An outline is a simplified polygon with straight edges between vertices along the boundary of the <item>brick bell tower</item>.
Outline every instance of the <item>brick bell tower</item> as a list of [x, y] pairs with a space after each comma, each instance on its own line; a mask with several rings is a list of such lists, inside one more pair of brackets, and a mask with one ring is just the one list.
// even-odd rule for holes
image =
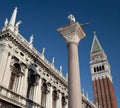
[[91, 70], [92, 80], [94, 95], [94, 102], [97, 106], [98, 104], [98, 108], [117, 108], [116, 98], [114, 93], [114, 89], [112, 79], [110, 67], [109, 63], [107, 59], [107, 57], [98, 40], [95, 32], [94, 31], [94, 36], [91, 50], [90, 55], [91, 60], [90, 62], [90, 66]]

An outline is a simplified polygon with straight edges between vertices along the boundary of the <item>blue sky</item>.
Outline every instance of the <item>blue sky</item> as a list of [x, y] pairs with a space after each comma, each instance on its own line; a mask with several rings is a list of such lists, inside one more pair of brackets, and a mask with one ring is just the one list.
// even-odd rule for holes
[[55, 65], [59, 70], [59, 66], [62, 65], [63, 67], [63, 74], [65, 75], [67, 71], [67, 51], [65, 42], [57, 32], [56, 30], [60, 27], [65, 25], [69, 23], [67, 16], [71, 13], [75, 16], [76, 20], [81, 23], [89, 23], [89, 25], [83, 28], [86, 34], [86, 37], [82, 40], [80, 41], [79, 48], [79, 52], [81, 76], [81, 86], [85, 89], [85, 93], [87, 92], [89, 93], [89, 97], [92, 101], [93, 99], [93, 94], [91, 81], [91, 77], [89, 65], [90, 59], [90, 51], [92, 43], [93, 35], [93, 31], [96, 31], [97, 35], [98, 38], [101, 44], [107, 55], [111, 68], [113, 80], [118, 107], [120, 107], [120, 71], [119, 73], [120, 61], [120, 27], [120, 1], [118, 0], [63, 0], [10, 0], [1, 0], [0, 3], [0, 28], [2, 28], [4, 23], [5, 18], [11, 19], [10, 18], [13, 11], [16, 6], [18, 7], [18, 11], [17, 20], [22, 20], [22, 24], [20, 26], [20, 34], [22, 34], [29, 42], [29, 38], [33, 33], [34, 37], [34, 41], [33, 43], [35, 48], [41, 52], [42, 52], [42, 48], [45, 47], [46, 48], [45, 55], [47, 59], [51, 62], [52, 61], [52, 57], [55, 57]]

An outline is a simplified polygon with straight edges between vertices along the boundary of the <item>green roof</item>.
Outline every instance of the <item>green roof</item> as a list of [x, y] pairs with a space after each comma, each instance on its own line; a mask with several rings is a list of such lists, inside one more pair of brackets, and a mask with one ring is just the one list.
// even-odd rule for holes
[[94, 36], [93, 42], [92, 46], [91, 53], [94, 53], [102, 50], [102, 48], [96, 36]]

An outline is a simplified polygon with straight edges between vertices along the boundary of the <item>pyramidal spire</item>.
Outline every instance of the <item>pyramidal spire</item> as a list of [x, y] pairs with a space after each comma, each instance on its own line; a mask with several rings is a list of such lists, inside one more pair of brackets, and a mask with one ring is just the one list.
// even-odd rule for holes
[[91, 53], [96, 53], [94, 52], [102, 51], [103, 50], [97, 38], [96, 32], [94, 32], [94, 36], [91, 49]]
[[17, 11], [17, 7], [15, 7], [15, 8], [12, 15], [9, 23], [8, 28], [9, 29], [13, 31], [14, 29], [16, 19]]

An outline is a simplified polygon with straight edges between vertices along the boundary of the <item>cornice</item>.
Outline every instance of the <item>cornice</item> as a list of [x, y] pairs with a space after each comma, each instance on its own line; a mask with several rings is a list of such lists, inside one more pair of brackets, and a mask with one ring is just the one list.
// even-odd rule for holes
[[61, 76], [60, 71], [59, 71], [54, 67], [52, 67], [51, 63], [45, 58], [42, 57], [44, 56], [33, 47], [34, 46], [30, 47], [29, 42], [27, 42], [24, 38], [24, 37], [19, 34], [15, 35], [15, 33], [10, 30], [5, 30], [7, 31], [0, 32], [0, 38], [5, 38], [6, 36], [9, 40], [22, 47], [22, 49], [28, 53], [29, 53], [30, 56], [32, 56], [33, 60], [36, 59], [38, 63], [39, 62], [41, 64], [50, 71], [50, 74], [54, 75], [55, 78], [59, 80], [62, 84], [67, 87], [67, 81], [65, 77]]

